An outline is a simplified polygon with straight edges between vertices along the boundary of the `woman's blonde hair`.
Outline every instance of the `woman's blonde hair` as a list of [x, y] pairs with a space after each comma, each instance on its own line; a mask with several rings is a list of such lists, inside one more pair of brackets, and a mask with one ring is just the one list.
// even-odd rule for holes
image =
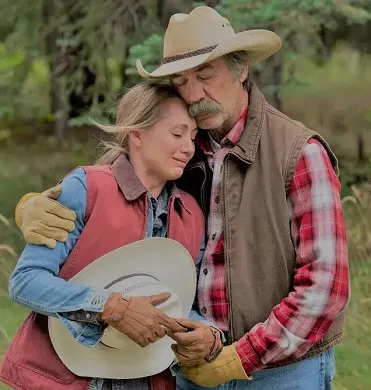
[[114, 138], [114, 142], [103, 142], [104, 154], [96, 161], [96, 165], [110, 165], [123, 153], [127, 154], [129, 150], [128, 140], [130, 132], [134, 130], [146, 130], [150, 128], [161, 118], [163, 105], [166, 100], [173, 97], [181, 97], [173, 86], [166, 84], [143, 82], [131, 88], [123, 95], [119, 101], [117, 110], [116, 121], [115, 125], [106, 125], [94, 122], [99, 128], [108, 133], [113, 134]]

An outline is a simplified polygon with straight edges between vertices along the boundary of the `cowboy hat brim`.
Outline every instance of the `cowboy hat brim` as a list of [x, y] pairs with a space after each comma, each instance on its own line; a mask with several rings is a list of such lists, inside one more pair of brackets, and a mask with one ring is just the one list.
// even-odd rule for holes
[[209, 53], [191, 56], [163, 64], [152, 72], [147, 72], [142, 65], [141, 61], [137, 58], [136, 65], [139, 75], [145, 78], [157, 78], [164, 77], [187, 70], [188, 70], [227, 54], [237, 51], [246, 51], [249, 63], [257, 63], [271, 56], [280, 50], [282, 43], [281, 39], [274, 33], [268, 30], [251, 30], [238, 33], [219, 44]]

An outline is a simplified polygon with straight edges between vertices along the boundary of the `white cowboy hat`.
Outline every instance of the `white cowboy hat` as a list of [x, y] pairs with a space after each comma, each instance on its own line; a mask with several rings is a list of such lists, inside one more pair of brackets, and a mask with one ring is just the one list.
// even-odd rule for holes
[[[96, 260], [73, 277], [71, 281], [99, 288], [108, 288], [114, 292], [122, 292], [126, 295], [139, 296], [156, 294], [169, 291], [172, 295], [169, 299], [157, 307], [171, 317], [188, 317], [194, 299], [196, 288], [196, 274], [194, 262], [190, 254], [182, 245], [175, 241], [167, 238], [150, 238], [127, 245], [108, 253]], [[141, 347], [112, 327], [107, 328], [99, 344], [92, 348], [84, 346], [76, 341], [60, 320], [49, 316], [49, 333], [53, 347], [61, 360], [69, 370], [79, 376], [100, 378], [123, 379], [139, 378], [153, 375], [163, 371], [170, 366], [175, 357], [171, 347], [174, 342], [167, 336], [144, 348]]]
[[196, 7], [190, 14], [175, 14], [171, 17], [164, 37], [163, 56], [160, 66], [149, 74], [143, 67], [141, 61], [137, 59], [136, 64], [139, 74], [145, 78], [154, 78], [166, 76], [196, 67], [204, 63], [215, 59], [229, 53], [237, 51], [246, 51], [250, 62], [255, 63], [263, 60], [277, 52], [281, 46], [281, 39], [272, 31], [260, 29], [241, 32], [236, 34], [229, 21], [212, 8], [205, 6]]

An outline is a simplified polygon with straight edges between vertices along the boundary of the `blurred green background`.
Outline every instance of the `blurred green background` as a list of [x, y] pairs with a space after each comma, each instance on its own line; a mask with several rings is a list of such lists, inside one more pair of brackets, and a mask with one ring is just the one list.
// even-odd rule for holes
[[371, 110], [371, 0], [261, 0], [212, 0], [194, 3], [186, 0], [83, 0], [33, 0], [16, 0], [10, 5], [6, 0], [0, 0], [0, 13], [2, 20], [0, 27], [0, 359], [27, 311], [8, 300], [7, 279], [25, 243], [14, 222], [13, 211], [18, 199], [27, 191], [39, 191], [53, 185], [76, 165], [91, 164], [100, 152], [98, 146], [104, 135], [91, 126], [91, 119], [113, 121], [117, 98], [122, 91], [139, 81], [135, 67], [135, 60], [140, 57], [146, 69], [152, 70], [162, 57], [162, 37], [170, 16], [177, 12], [189, 12], [193, 6], [203, 4], [214, 7], [229, 19], [236, 31], [253, 28], [269, 28], [278, 33], [284, 41], [281, 53], [251, 68], [252, 77], [264, 91], [270, 102], [287, 114], [319, 132], [327, 139], [340, 160], [342, 192], [348, 235], [352, 284], [352, 298], [348, 309], [345, 342], [336, 348], [337, 370], [335, 389], [371, 389]]

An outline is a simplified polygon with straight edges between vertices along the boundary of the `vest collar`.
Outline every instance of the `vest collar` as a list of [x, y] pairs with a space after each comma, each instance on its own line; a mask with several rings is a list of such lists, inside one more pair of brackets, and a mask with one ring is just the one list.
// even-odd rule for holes
[[129, 201], [134, 201], [147, 192], [147, 190], [142, 183], [138, 177], [135, 173], [133, 168], [127, 157], [122, 153], [115, 161], [112, 165], [112, 171], [115, 178], [121, 190], [125, 197]]
[[231, 153], [236, 155], [242, 160], [247, 163], [252, 164], [255, 160], [261, 136], [265, 118], [266, 107], [267, 103], [263, 95], [258, 88], [253, 82], [250, 82], [249, 89], [248, 113], [244, 131], [238, 143], [231, 151]]
[[[131, 164], [126, 155], [121, 154], [115, 161], [112, 165], [112, 171], [115, 178], [121, 190], [127, 201], [134, 201], [142, 196], [147, 193], [147, 190], [142, 183], [136, 174]], [[174, 183], [171, 189], [171, 197], [174, 197], [187, 212], [191, 213], [184, 203], [183, 199], [180, 192]]]

